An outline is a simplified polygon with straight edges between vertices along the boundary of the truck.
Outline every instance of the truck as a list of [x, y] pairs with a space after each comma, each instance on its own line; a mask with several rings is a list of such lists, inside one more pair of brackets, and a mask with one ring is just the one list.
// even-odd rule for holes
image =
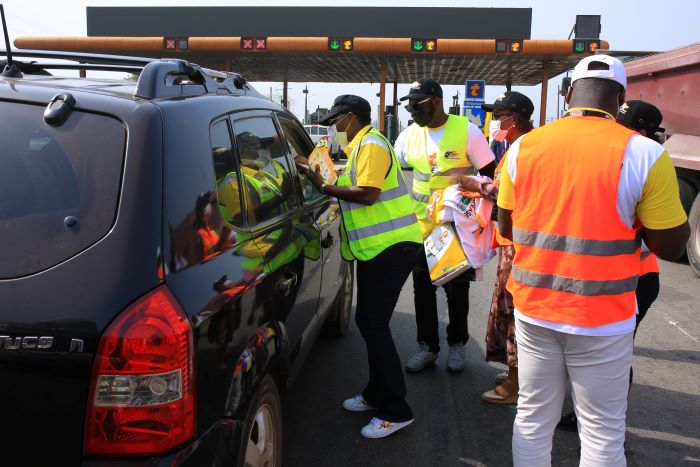
[[665, 129], [665, 140], [663, 144], [672, 160], [676, 169], [681, 202], [687, 214], [691, 230], [691, 234], [686, 246], [688, 262], [694, 273], [700, 278], [700, 42], [625, 62], [628, 82], [627, 100], [637, 99], [646, 101], [658, 107], [663, 115], [662, 125]]

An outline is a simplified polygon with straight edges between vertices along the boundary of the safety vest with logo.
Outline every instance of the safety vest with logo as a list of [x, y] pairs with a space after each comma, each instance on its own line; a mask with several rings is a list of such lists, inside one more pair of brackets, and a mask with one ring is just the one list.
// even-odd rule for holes
[[509, 287], [517, 310], [527, 316], [554, 322], [587, 327], [596, 327], [629, 319], [635, 314], [635, 292], [640, 269], [640, 252], [641, 238], [639, 230], [624, 224], [617, 210], [618, 187], [625, 150], [634, 132], [610, 120], [596, 117], [568, 117], [556, 121], [523, 136], [517, 158], [517, 175], [514, 184], [516, 202], [512, 217], [515, 254]]
[[396, 156], [390, 143], [378, 130], [371, 128], [361, 138], [360, 142], [353, 148], [344, 171], [336, 182], [337, 186], [357, 186], [356, 159], [363, 144], [378, 144], [386, 147], [390, 154], [391, 164], [387, 175], [385, 176], [379, 197], [373, 205], [367, 205], [339, 200], [342, 212], [343, 226], [341, 230], [341, 250], [343, 258], [349, 261], [356, 259], [366, 261], [373, 258], [392, 245], [403, 242], [422, 243], [422, 236], [411, 203], [411, 199]]
[[450, 177], [456, 175], [473, 174], [473, 168], [466, 152], [468, 141], [468, 118], [449, 114], [439, 145], [438, 153], [429, 154], [427, 144], [427, 128], [414, 124], [407, 129], [406, 150], [406, 163], [413, 168], [413, 185], [411, 194], [413, 201], [414, 212], [419, 220], [422, 233], [424, 237], [429, 234], [434, 226], [428, 218], [426, 211], [432, 192], [446, 188], [449, 184]]

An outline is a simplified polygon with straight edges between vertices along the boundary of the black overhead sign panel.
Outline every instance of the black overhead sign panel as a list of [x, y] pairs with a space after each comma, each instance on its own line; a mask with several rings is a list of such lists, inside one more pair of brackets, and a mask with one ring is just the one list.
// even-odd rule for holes
[[137, 37], [142, 36], [194, 37], [326, 37], [341, 38], [364, 37], [382, 37], [468, 39], [531, 39], [532, 8], [453, 8], [399, 7], [208, 7], [87, 7], [87, 36]]

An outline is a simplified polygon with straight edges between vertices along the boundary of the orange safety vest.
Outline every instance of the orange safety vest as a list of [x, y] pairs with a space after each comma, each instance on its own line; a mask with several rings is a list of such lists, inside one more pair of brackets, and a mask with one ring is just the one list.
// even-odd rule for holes
[[517, 162], [515, 189], [516, 204], [513, 213], [513, 239], [515, 251], [510, 288], [516, 308], [524, 315], [554, 322], [589, 327], [596, 327], [629, 319], [635, 312], [635, 291], [639, 275], [641, 236], [639, 230], [624, 225], [616, 208], [618, 187], [625, 149], [634, 132], [610, 120], [597, 117], [566, 117], [526, 134], [521, 141]]
[[659, 273], [660, 271], [656, 255], [648, 251], [641, 252], [641, 261], [640, 276], [649, 273]]

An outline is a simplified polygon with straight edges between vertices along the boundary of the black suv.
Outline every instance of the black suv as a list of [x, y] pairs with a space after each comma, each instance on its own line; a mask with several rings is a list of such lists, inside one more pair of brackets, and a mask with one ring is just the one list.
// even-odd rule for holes
[[[300, 367], [322, 325], [342, 336], [347, 330], [353, 287], [353, 266], [340, 258], [340, 210], [335, 200], [320, 194], [296, 169], [293, 158], [310, 154], [313, 145], [299, 122], [288, 110], [260, 96], [239, 74], [210, 71], [181, 60], [157, 60], [83, 54], [14, 52], [15, 57], [71, 59], [80, 63], [14, 62], [0, 80], [0, 377], [0, 412], [4, 419], [0, 433], [0, 465], [281, 465], [281, 421], [280, 398]], [[82, 70], [116, 70], [134, 72], [137, 80], [54, 77], [47, 70], [67, 67]]]

